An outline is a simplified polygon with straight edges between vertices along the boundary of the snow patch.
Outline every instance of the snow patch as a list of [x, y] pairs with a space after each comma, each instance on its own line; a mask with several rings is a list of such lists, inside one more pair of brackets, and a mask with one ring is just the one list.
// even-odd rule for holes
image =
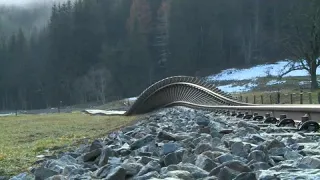
[[286, 82], [287, 81], [282, 80], [284, 81], [273, 80], [271, 80], [267, 83], [265, 84], [269, 86], [272, 85], [282, 84]]
[[138, 97], [129, 97], [131, 98], [127, 98], [126, 100], [131, 101], [136, 101]]
[[241, 85], [234, 85], [232, 84], [219, 86], [216, 88], [218, 88], [223, 91], [226, 92], [230, 93], [235, 92], [242, 92], [249, 91], [253, 88], [257, 86], [257, 84], [252, 83], [248, 83], [248, 84], [240, 86]]
[[[274, 76], [278, 76], [283, 72], [290, 68], [285, 66], [288, 64], [288, 61], [278, 61], [277, 63], [273, 64], [267, 64], [255, 66], [251, 68], [245, 69], [238, 69], [232, 68], [224, 70], [222, 72], [215, 75], [209, 76], [206, 78], [209, 80], [221, 81], [224, 80], [248, 80], [259, 77]], [[309, 73], [305, 70], [295, 70], [285, 75], [284, 77], [307, 76], [308, 74]], [[320, 75], [320, 72], [316, 73]]]
[[0, 114], [0, 117], [12, 116], [16, 114], [13, 113], [8, 113], [10, 114]]

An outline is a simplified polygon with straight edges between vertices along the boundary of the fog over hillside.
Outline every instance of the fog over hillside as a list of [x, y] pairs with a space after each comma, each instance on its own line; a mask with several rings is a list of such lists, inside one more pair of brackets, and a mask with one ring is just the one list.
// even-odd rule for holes
[[55, 2], [63, 2], [68, 0], [0, 0], [0, 5], [14, 5], [23, 6], [27, 5], [42, 4], [51, 4]]
[[[0, 37], [7, 37], [16, 32], [21, 28], [28, 37], [31, 33], [41, 29], [42, 27], [46, 25], [50, 17], [51, 12], [51, 8], [54, 3], [66, 2], [68, 0], [0, 0]], [[75, 0], [70, 0], [73, 1]]]

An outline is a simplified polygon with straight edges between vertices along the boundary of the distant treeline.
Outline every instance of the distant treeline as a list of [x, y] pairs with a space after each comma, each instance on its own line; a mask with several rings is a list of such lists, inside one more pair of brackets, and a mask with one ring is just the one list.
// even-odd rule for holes
[[23, 28], [9, 37], [0, 39], [0, 109], [25, 109], [51, 107], [56, 106], [62, 101], [64, 105], [68, 105], [96, 101], [104, 102], [120, 97], [128, 97], [137, 95], [150, 84], [162, 78], [173, 75], [205, 76], [229, 67], [247, 66], [267, 62], [271, 62], [290, 57], [284, 42], [292, 36], [296, 35], [292, 30], [292, 24], [303, 24], [304, 20], [298, 17], [309, 11], [310, 3], [320, 4], [320, 1], [282, 0], [244, 0], [240, 1], [230, 0], [114, 0], [77, 0], [79, 1], [53, 5], [50, 19], [45, 27], [40, 31], [29, 36], [25, 32]]

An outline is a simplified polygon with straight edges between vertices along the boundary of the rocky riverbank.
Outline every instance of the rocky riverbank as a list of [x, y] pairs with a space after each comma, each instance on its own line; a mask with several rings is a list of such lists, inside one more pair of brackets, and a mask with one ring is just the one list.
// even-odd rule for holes
[[[198, 179], [205, 180], [252, 180], [259, 179], [263, 180], [308, 179], [320, 179], [320, 153], [318, 137], [308, 137], [297, 133], [290, 137], [271, 136], [257, 126], [235, 118], [215, 114], [210, 112], [178, 107], [155, 112], [147, 118], [134, 125], [113, 133], [107, 137], [95, 140], [92, 144], [83, 145], [73, 152], [67, 152], [54, 159], [47, 159], [41, 166], [32, 169], [33, 176], [22, 174], [12, 178], [12, 180], [33, 178], [38, 179], [60, 180], [69, 179], [74, 180], [78, 179], [135, 180], [160, 179], [175, 180], [179, 179], [188, 180]], [[270, 126], [269, 131], [274, 131]]]

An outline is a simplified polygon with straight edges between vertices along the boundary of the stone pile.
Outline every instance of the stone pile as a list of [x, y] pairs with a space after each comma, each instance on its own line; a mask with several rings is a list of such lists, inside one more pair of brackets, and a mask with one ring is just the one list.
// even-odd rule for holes
[[[115, 132], [104, 138], [95, 140], [92, 144], [83, 145], [73, 152], [65, 152], [55, 159], [46, 159], [42, 166], [32, 168], [33, 178], [37, 179], [60, 180], [68, 179], [73, 180], [95, 179], [116, 180], [155, 180], [159, 179], [174, 180], [194, 180], [198, 179], [205, 180], [254, 180], [258, 179], [265, 180], [302, 179], [320, 179], [320, 156], [318, 145], [319, 139], [315, 137], [306, 137], [301, 134], [296, 134], [291, 137], [272, 137], [255, 125], [233, 117], [228, 117], [205, 111], [178, 107], [161, 110], [136, 124]], [[27, 179], [27, 174], [21, 174], [11, 179]]]

